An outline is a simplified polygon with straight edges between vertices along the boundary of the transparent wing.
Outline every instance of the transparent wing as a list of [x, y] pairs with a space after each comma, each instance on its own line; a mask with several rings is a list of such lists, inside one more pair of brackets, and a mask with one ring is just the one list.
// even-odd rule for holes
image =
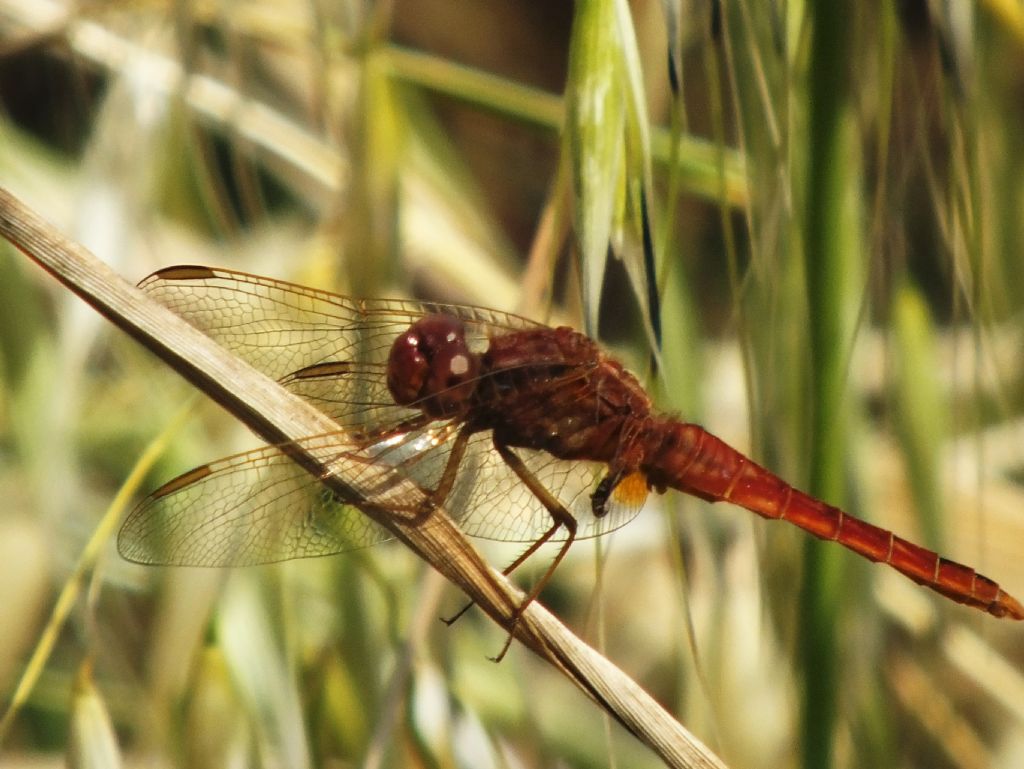
[[259, 370], [267, 374], [348, 427], [396, 425], [418, 411], [395, 405], [386, 387], [386, 364], [392, 342], [423, 314], [443, 312], [460, 318], [465, 325], [467, 342], [474, 351], [484, 351], [492, 334], [539, 326], [525, 318], [479, 307], [382, 299], [359, 300], [246, 273], [209, 267], [177, 266], [157, 271], [138, 284], [142, 290]]
[[[448, 420], [378, 438], [370, 445], [357, 446], [348, 434], [336, 433], [242, 453], [191, 470], [154, 491], [127, 518], [118, 536], [118, 549], [127, 560], [149, 564], [201, 566], [241, 566], [328, 555], [372, 545], [390, 538], [390, 533], [359, 511], [360, 500], [416, 514], [429, 490], [437, 488], [449, 460], [460, 425]], [[448, 499], [438, 500], [468, 535], [515, 542], [533, 542], [552, 525], [551, 515], [491, 447], [489, 434], [473, 434]], [[635, 516], [640, 503], [613, 501], [608, 514], [597, 519], [590, 510], [590, 495], [600, 478], [600, 465], [558, 460], [543, 452], [519, 452], [528, 468], [579, 521], [578, 538], [596, 536], [625, 524]], [[288, 456], [295, 446], [341, 475], [353, 492], [353, 499], [341, 499], [315, 476]], [[413, 493], [393, 481], [402, 478], [414, 482]]]
[[[306, 557], [322, 556], [368, 546], [390, 538], [390, 533], [367, 517], [349, 500], [340, 499], [317, 478], [289, 457], [288, 446], [271, 446], [227, 457], [196, 468], [168, 482], [147, 497], [127, 518], [118, 536], [118, 550], [127, 560], [149, 564], [204, 566], [254, 565]], [[394, 487], [381, 484], [381, 472], [354, 450], [353, 443], [340, 433], [306, 439], [295, 443], [322, 465], [340, 473], [353, 492], [353, 498], [387, 499], [392, 506], [403, 503]], [[419, 497], [411, 493], [404, 503], [415, 506]]]

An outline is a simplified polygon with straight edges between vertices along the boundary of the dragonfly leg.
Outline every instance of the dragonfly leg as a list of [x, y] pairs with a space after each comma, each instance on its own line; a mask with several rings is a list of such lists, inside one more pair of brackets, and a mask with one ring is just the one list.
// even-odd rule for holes
[[474, 432], [467, 426], [463, 426], [459, 431], [452, 446], [441, 477], [433, 489], [424, 489], [425, 497], [421, 503], [417, 518], [425, 518], [434, 509], [444, 505], [454, 486], [459, 468], [465, 455], [469, 440]]
[[[511, 563], [501, 570], [502, 575], [507, 577], [533, 555], [540, 546], [551, 538], [557, 531], [560, 526], [565, 525], [553, 514], [556, 519], [552, 526], [536, 541], [531, 543], [530, 547], [522, 553]], [[451, 625], [465, 614], [474, 604], [470, 601], [460, 609], [457, 613], [450, 617], [441, 619], [446, 625]], [[561, 508], [565, 515], [572, 521], [571, 536], [575, 536], [575, 528], [576, 522], [570, 513], [555, 500], [551, 497], [555, 505]], [[549, 569], [549, 573], [545, 574], [540, 586], [541, 590], [550, 575], [558, 565], [557, 562]], [[531, 595], [523, 604], [519, 611], [537, 596], [531, 592]], [[566, 545], [563, 549], [567, 550], [568, 546], [573, 540], [569, 539]], [[560, 553], [558, 557], [559, 562], [564, 553]], [[545, 488], [544, 491], [550, 498], [550, 495]], [[539, 593], [539, 589], [535, 592]]]
[[550, 493], [534, 476], [519, 457], [507, 446], [495, 439], [494, 446], [506, 463], [549, 512], [553, 521], [552, 526], [512, 563], [502, 571], [506, 576], [525, 561], [554, 536], [559, 528], [565, 528], [568, 536], [549, 567], [520, 604], [514, 611], [512, 625], [507, 639], [499, 654], [491, 660], [499, 663], [508, 651], [513, 637], [513, 630], [519, 618], [526, 609], [538, 596], [552, 576], [575, 539], [577, 528], [577, 521], [561, 502]]
[[[569, 535], [548, 569], [515, 611], [513, 619], [513, 627], [522, 613], [544, 588], [573, 542], [576, 534], [577, 522], [570, 512], [538, 481], [521, 460], [510, 448], [495, 440], [494, 446], [506, 463], [551, 514], [553, 521], [552, 526], [511, 563], [502, 570], [503, 576], [508, 576], [528, 559], [557, 533], [558, 529], [564, 527]], [[442, 619], [446, 624], [451, 625], [466, 613], [474, 604], [470, 601], [451, 617]], [[499, 654], [491, 659], [499, 663], [510, 647], [512, 636], [511, 631]]]
[[607, 506], [609, 498], [616, 487], [626, 474], [623, 470], [615, 470], [607, 473], [601, 480], [596, 488], [591, 495], [591, 508], [594, 515], [599, 518], [607, 514]]

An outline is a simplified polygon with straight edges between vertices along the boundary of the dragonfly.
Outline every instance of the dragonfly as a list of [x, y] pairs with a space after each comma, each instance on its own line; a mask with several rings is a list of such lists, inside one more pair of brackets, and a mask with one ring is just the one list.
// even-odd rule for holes
[[383, 299], [356, 299], [242, 272], [199, 266], [172, 266], [155, 272], [139, 284], [142, 290], [244, 360], [335, 420], [338, 432], [299, 440], [302, 449], [325, 462], [350, 457], [394, 470], [418, 495], [380, 481], [381, 473], [354, 473], [347, 479], [360, 498], [341, 498], [290, 457], [289, 446], [267, 446], [202, 465], [158, 487], [131, 512], [119, 532], [118, 549], [127, 560], [148, 564], [222, 567], [260, 564], [339, 553], [383, 542], [393, 535], [359, 510], [359, 499], [375, 504], [424, 510], [443, 506], [466, 535], [526, 545], [525, 550], [504, 572], [509, 574], [546, 543], [559, 544], [557, 553], [518, 611], [535, 598], [575, 540], [601, 536], [634, 519], [650, 491], [678, 490], [710, 502], [730, 502], [768, 519], [785, 521], [894, 570], [952, 600], [997, 616], [1024, 620], [1024, 606], [988, 577], [802, 492], [700, 426], [656, 411], [641, 383], [592, 339], [568, 327], [552, 328], [515, 315], [475, 306]]

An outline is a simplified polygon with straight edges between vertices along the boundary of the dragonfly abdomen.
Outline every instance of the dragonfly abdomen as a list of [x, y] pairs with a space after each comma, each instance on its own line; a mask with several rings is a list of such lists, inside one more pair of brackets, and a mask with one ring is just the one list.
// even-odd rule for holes
[[958, 602], [978, 608], [995, 616], [1024, 619], [1024, 606], [1000, 588], [998, 584], [969, 567], [942, 557], [935, 552], [914, 544], [882, 528], [858, 519], [837, 508], [796, 489], [698, 425], [669, 421], [658, 426], [661, 435], [647, 453], [645, 470], [654, 487], [670, 487], [713, 501], [729, 501], [766, 518], [788, 521], [822, 539], [834, 541], [872, 561], [885, 563], [916, 582]]

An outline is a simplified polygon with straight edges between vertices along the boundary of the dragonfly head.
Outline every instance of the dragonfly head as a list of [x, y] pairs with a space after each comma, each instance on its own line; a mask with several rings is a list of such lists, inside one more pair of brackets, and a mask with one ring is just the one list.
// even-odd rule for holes
[[400, 405], [418, 407], [431, 416], [443, 417], [454, 416], [465, 411], [474, 392], [480, 369], [480, 357], [470, 350], [465, 339], [465, 330], [461, 321], [449, 315], [437, 314], [421, 318], [395, 340], [390, 351], [387, 369], [387, 384], [393, 399]]

